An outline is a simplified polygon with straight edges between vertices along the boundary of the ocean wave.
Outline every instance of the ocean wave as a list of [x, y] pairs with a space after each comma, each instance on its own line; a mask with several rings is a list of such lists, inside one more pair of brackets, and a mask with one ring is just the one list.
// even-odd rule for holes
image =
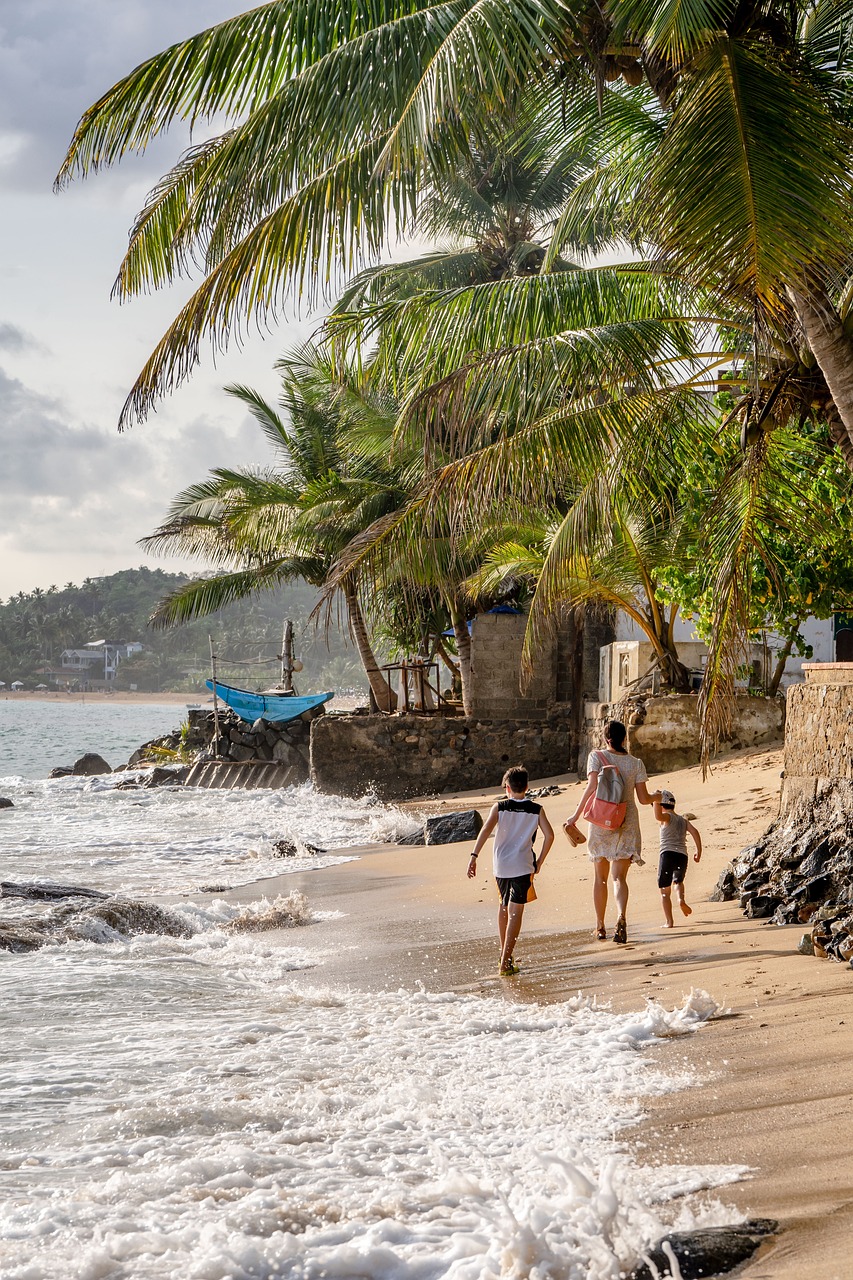
[[52, 908], [46, 913], [0, 922], [0, 949], [16, 953], [32, 952], [46, 946], [78, 942], [102, 944], [124, 943], [132, 938], [146, 935], [169, 938], [187, 938], [216, 929], [232, 934], [265, 932], [311, 924], [316, 919], [305, 895], [297, 890], [269, 901], [266, 897], [247, 905], [237, 905], [216, 899], [204, 907], [187, 904], [169, 908], [140, 900], [113, 898], [93, 903], [80, 897]]

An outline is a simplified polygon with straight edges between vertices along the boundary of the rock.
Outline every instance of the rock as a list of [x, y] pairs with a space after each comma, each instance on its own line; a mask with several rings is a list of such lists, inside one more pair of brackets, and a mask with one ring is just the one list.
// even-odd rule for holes
[[731, 868], [726, 867], [723, 871], [720, 876], [715, 887], [710, 896], [710, 901], [732, 901], [738, 896], [737, 883], [734, 873]]
[[820, 876], [824, 872], [827, 863], [831, 860], [833, 853], [828, 841], [824, 840], [815, 847], [801, 863], [799, 867], [799, 873], [805, 877], [810, 878]]
[[273, 842], [273, 857], [279, 858], [294, 857], [297, 855], [297, 846], [291, 839], [284, 838]]
[[427, 819], [424, 830], [426, 845], [454, 843], [475, 840], [483, 825], [483, 820], [477, 809], [441, 815]]
[[[664, 1237], [647, 1255], [661, 1277], [672, 1274], [670, 1260], [662, 1247], [667, 1242], [677, 1260], [682, 1280], [697, 1280], [714, 1277], [727, 1273], [751, 1257], [765, 1239], [778, 1230], [778, 1223], [768, 1219], [755, 1219], [741, 1225], [707, 1228], [689, 1232], [673, 1232]], [[632, 1272], [629, 1280], [651, 1280], [656, 1273], [644, 1262]]]
[[802, 935], [801, 939], [797, 946], [797, 950], [799, 954], [813, 956], [814, 954], [814, 948], [811, 934], [806, 933]]
[[0, 884], [0, 897], [14, 897], [37, 901], [56, 901], [71, 897], [81, 897], [102, 900], [108, 899], [111, 895], [104, 892], [83, 887], [48, 882], [32, 884], [3, 881]]
[[827, 897], [832, 888], [833, 882], [831, 876], [818, 876], [806, 882], [791, 894], [791, 898], [799, 904], [814, 902], [819, 902]]
[[744, 910], [747, 917], [753, 919], [770, 918], [781, 904], [779, 898], [766, 894], [756, 894], [747, 900]]
[[423, 846], [427, 843], [425, 830], [423, 827], [410, 834], [398, 837], [395, 844], [402, 846]]
[[176, 768], [165, 766], [156, 766], [144, 775], [142, 785], [147, 788], [151, 788], [166, 785], [182, 785], [189, 772], [189, 766], [183, 766]]
[[96, 753], [86, 753], [76, 760], [71, 770], [72, 776], [96, 776], [111, 773], [112, 769], [102, 757]]
[[69, 766], [60, 766], [52, 768], [47, 777], [51, 779], [68, 777], [72, 775], [72, 768]]
[[14, 807], [14, 804], [12, 800], [6, 797], [0, 797], [0, 809], [6, 809]]

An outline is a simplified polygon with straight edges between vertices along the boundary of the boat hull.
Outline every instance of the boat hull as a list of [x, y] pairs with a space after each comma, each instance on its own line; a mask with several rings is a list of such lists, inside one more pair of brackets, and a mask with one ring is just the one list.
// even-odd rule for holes
[[[216, 696], [237, 713], [240, 718], [250, 723], [260, 719], [273, 723], [285, 723], [298, 718], [307, 711], [321, 706], [335, 696], [333, 692], [302, 696], [291, 696], [256, 693], [228, 686], [217, 681], [215, 688]], [[214, 690], [214, 683], [210, 679], [205, 683], [209, 689]]]

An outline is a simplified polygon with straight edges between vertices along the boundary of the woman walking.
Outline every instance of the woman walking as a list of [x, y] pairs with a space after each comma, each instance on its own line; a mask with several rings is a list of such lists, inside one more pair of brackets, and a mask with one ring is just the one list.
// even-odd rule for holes
[[644, 805], [651, 805], [662, 794], [658, 791], [650, 794], [647, 789], [647, 773], [642, 761], [628, 753], [625, 744], [627, 734], [624, 724], [612, 719], [604, 728], [605, 747], [591, 752], [587, 761], [588, 783], [575, 812], [564, 824], [564, 830], [575, 827], [589, 799], [595, 795], [600, 771], [604, 765], [613, 765], [618, 769], [623, 781], [626, 809], [624, 821], [620, 827], [611, 829], [589, 824], [589, 857], [594, 865], [593, 899], [596, 917], [596, 935], [599, 940], [606, 940], [605, 916], [608, 898], [608, 877], [612, 877], [618, 917], [613, 939], [617, 943], [627, 943], [626, 916], [629, 892], [627, 882], [628, 871], [633, 861], [641, 862], [641, 832], [635, 799]]

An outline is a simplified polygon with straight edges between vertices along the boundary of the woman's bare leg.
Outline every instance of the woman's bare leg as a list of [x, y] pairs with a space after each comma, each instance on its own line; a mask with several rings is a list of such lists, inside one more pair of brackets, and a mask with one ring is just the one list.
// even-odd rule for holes
[[611, 872], [613, 880], [614, 895], [620, 917], [626, 917], [629, 894], [627, 879], [628, 870], [632, 864], [632, 859], [614, 859], [611, 864]]
[[596, 927], [598, 931], [605, 928], [605, 916], [608, 898], [608, 879], [610, 864], [606, 858], [597, 858], [594, 863], [594, 871], [595, 877], [593, 887], [593, 899], [596, 918]]

